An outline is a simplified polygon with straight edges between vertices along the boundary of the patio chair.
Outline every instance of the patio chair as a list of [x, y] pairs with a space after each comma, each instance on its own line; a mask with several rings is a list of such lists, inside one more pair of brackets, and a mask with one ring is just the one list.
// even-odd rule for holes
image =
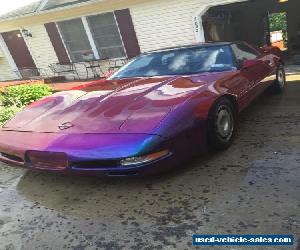
[[53, 73], [55, 77], [64, 76], [64, 77], [68, 75], [73, 75], [75, 81], [76, 77], [78, 78], [76, 79], [80, 79], [80, 78], [79, 74], [76, 68], [76, 64], [74, 63], [67, 64], [53, 63], [54, 64], [50, 64], [49, 67]]

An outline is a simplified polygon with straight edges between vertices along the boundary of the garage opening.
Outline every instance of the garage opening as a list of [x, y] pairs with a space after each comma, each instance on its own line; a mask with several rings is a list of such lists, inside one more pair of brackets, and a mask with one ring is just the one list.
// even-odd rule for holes
[[281, 12], [279, 13], [270, 13], [269, 16], [269, 23], [270, 37], [270, 41], [271, 45], [277, 47], [283, 51], [289, 50], [288, 49], [288, 30], [287, 17], [287, 13], [285, 12]]
[[[235, 3], [211, 7], [202, 17], [202, 21], [205, 39], [207, 41], [222, 41], [243, 40], [256, 45], [261, 46], [268, 44], [272, 44], [278, 47], [290, 55], [300, 55], [300, 17], [299, 13], [300, 5], [300, 1], [296, 0], [249, 0]], [[294, 63], [300, 64], [300, 56], [295, 56], [297, 62]]]

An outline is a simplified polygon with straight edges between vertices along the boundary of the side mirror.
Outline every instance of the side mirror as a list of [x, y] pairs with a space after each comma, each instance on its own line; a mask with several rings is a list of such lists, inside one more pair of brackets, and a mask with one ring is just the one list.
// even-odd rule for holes
[[244, 60], [242, 63], [241, 68], [243, 69], [247, 69], [253, 66], [257, 63], [257, 60]]
[[268, 46], [269, 45], [265, 45], [261, 47], [260, 46], [260, 50], [262, 54], [269, 54], [272, 47]]

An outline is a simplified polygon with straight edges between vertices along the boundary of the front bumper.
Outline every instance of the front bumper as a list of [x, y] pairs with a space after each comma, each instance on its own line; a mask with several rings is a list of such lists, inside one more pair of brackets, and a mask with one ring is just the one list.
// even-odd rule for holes
[[[165, 149], [169, 146], [165, 139], [159, 136], [143, 134], [65, 134], [43, 133], [5, 131], [0, 131], [0, 161], [13, 165], [19, 166], [35, 170], [93, 175], [124, 176], [146, 175], [155, 173], [171, 167], [174, 163], [174, 154], [170, 154], [151, 162], [134, 166], [121, 166], [120, 161], [125, 158], [142, 155], [153, 152]], [[29, 156], [32, 152], [35, 153], [35, 158]]]

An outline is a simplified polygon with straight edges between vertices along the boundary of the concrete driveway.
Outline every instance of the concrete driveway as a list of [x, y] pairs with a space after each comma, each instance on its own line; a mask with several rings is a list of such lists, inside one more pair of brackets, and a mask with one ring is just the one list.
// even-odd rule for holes
[[[266, 93], [240, 116], [238, 128], [238, 135], [232, 147], [225, 152], [204, 157], [182, 166], [182, 170], [178, 170], [160, 177], [136, 180], [120, 179], [101, 179], [86, 177], [74, 177], [30, 172], [1, 165], [0, 170], [0, 249], [138, 249], [194, 249], [191, 245], [191, 236], [196, 233], [201, 234], [235, 233], [242, 234], [294, 234], [296, 239], [300, 239], [300, 80], [292, 76], [283, 96], [274, 96]], [[300, 241], [292, 248], [259, 247], [250, 249], [296, 249]], [[225, 249], [245, 249], [240, 247], [231, 247]]]

